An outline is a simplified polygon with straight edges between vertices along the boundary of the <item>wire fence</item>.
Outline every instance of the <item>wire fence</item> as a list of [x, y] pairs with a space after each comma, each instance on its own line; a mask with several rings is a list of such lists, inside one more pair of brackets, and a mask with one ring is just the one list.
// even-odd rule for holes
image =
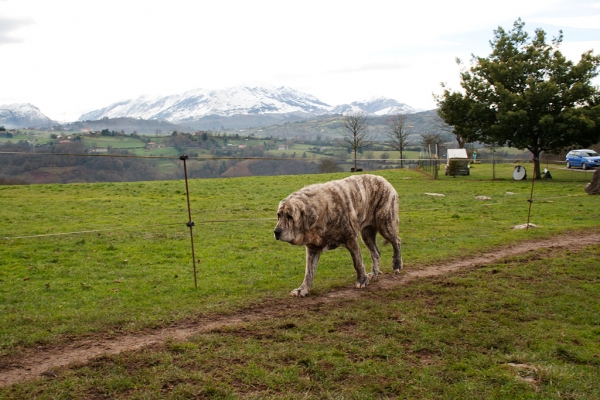
[[[11, 242], [17, 240], [42, 239], [46, 238], [107, 233], [112, 233], [120, 231], [145, 231], [160, 230], [178, 226], [185, 226], [189, 229], [191, 249], [191, 257], [194, 270], [194, 283], [197, 288], [196, 275], [196, 261], [199, 261], [194, 252], [194, 228], [197, 224], [224, 224], [275, 221], [277, 218], [243, 218], [221, 219], [207, 219], [194, 222], [191, 208], [186, 165], [187, 160], [205, 161], [220, 160], [234, 160], [238, 161], [251, 160], [280, 161], [289, 161], [289, 158], [275, 157], [224, 157], [150, 156], [110, 154], [29, 153], [9, 152], [0, 152], [0, 154], [17, 156], [36, 157], [44, 156], [61, 157], [88, 157], [121, 159], [126, 158], [149, 159], [165, 159], [181, 163], [182, 168], [186, 170], [185, 179], [185, 185], [187, 201], [187, 221], [174, 222], [149, 225], [111, 226], [94, 229], [77, 230], [65, 232], [52, 232], [36, 234], [5, 235], [4, 240]], [[431, 175], [433, 179], [441, 178], [440, 169], [447, 164], [443, 159], [360, 159], [364, 171], [376, 170], [390, 168], [399, 168], [401, 163], [407, 168], [416, 168]], [[569, 169], [560, 163], [554, 163], [547, 161], [541, 164], [550, 174], [554, 178], [573, 181], [590, 181], [592, 171]], [[484, 159], [470, 165], [475, 169], [482, 164], [489, 164], [500, 167], [504, 166], [504, 172], [509, 171], [513, 164], [528, 164], [522, 160], [490, 160]], [[441, 208], [432, 208], [427, 210], [400, 210], [401, 213], [410, 213], [427, 211], [434, 212]], [[482, 206], [501, 205], [502, 202], [480, 204]], [[346, 163], [350, 165], [352, 160], [339, 160], [340, 164]], [[568, 196], [556, 196], [551, 199], [572, 197], [573, 195]], [[306, 162], [314, 162], [314, 160], [302, 160]], [[533, 164], [529, 164], [532, 168], [533, 173]], [[532, 199], [529, 200], [531, 206]]]
[[[19, 157], [19, 169], [13, 168], [12, 174], [3, 174], [0, 169], [0, 184], [23, 183], [52, 183], [107, 182], [165, 179], [183, 179], [183, 171], [180, 156], [119, 154], [77, 153], [30, 153], [11, 151], [0, 151], [0, 156], [11, 157]], [[331, 172], [318, 168], [325, 158], [256, 157], [236, 156], [188, 156], [188, 160], [195, 163], [188, 166], [191, 178], [203, 178], [257, 175], [304, 174], [308, 173]], [[66, 177], [62, 177], [60, 169], [68, 169], [68, 163], [61, 161], [54, 163], [47, 161], [47, 165], [43, 162], [35, 164], [31, 162], [31, 175], [43, 175], [38, 179], [19, 181], [14, 173], [26, 170], [28, 160], [48, 160], [48, 158], [62, 160], [72, 158], [82, 158], [102, 160], [146, 160], [150, 162], [171, 162], [167, 167], [172, 173], [158, 176], [150, 173], [141, 176], [137, 174], [129, 174], [122, 163], [115, 165], [93, 164], [78, 174], [71, 172], [65, 173]], [[447, 160], [435, 158], [372, 159], [358, 158], [359, 171], [372, 171], [397, 168], [416, 168], [431, 175], [434, 180], [442, 176], [442, 168], [446, 168]], [[541, 168], [549, 171], [552, 178], [567, 181], [590, 181], [593, 170], [586, 171], [581, 169], [569, 168], [561, 161], [547, 157], [540, 162]], [[470, 166], [475, 169], [479, 165], [492, 165], [490, 179], [497, 179], [495, 168], [506, 167], [507, 164], [524, 165], [533, 174], [533, 165], [530, 160], [519, 158], [505, 158], [478, 158], [476, 162], [470, 160]], [[351, 171], [355, 161], [351, 159], [334, 158], [335, 165], [345, 171]], [[249, 172], [242, 168], [237, 171], [235, 166], [240, 162], [255, 162], [254, 166]], [[276, 164], [280, 164], [293, 163], [287, 168], [277, 168]], [[47, 171], [51, 169], [55, 180], [45, 181], [52, 174]], [[138, 163], [129, 168], [142, 168]], [[512, 178], [505, 174], [502, 178]], [[214, 162], [222, 162], [216, 166]], [[104, 174], [102, 168], [107, 168]]]

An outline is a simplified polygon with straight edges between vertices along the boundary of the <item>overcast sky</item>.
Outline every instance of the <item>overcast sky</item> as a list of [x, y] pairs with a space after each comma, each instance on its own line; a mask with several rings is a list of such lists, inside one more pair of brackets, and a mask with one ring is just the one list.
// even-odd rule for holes
[[552, 38], [562, 29], [565, 38], [560, 50], [576, 62], [583, 51], [593, 49], [600, 53], [600, 1], [572, 0], [410, 0], [330, 0], [311, 1], [254, 0], [0, 0], [0, 104], [31, 103], [52, 119], [73, 122], [83, 113], [141, 95], [174, 94], [197, 88], [218, 89], [256, 82], [277, 86], [287, 86], [313, 95], [330, 106], [385, 95], [416, 108], [429, 109], [436, 107], [431, 93], [441, 93], [440, 82], [445, 82], [452, 88], [459, 89], [457, 57], [468, 61], [471, 54], [486, 56], [490, 53], [489, 41], [498, 25], [508, 30], [519, 16], [529, 32], [541, 27]]

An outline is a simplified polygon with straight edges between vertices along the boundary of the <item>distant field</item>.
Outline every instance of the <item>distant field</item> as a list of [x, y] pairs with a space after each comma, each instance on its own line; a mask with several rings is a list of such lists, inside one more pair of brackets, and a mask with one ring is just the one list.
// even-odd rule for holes
[[0, 136], [0, 144], [5, 143], [9, 141], [16, 143], [20, 141], [26, 141], [31, 140], [37, 145], [45, 144], [52, 141], [50, 138], [50, 133], [46, 132], [34, 131], [19, 131], [22, 133], [13, 133], [13, 137], [11, 138]]
[[179, 156], [180, 154], [175, 148], [171, 147], [165, 147], [163, 148], [156, 148], [152, 149], [140, 148], [132, 150], [134, 154], [142, 156]]
[[147, 144], [138, 138], [125, 136], [110, 137], [112, 136], [84, 136], [82, 140], [86, 148], [102, 147], [125, 148], [144, 148]]

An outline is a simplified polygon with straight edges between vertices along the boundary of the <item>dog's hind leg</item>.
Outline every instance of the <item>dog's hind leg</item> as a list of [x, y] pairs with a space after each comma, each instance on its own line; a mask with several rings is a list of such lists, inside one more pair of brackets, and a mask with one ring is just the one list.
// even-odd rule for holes
[[357, 275], [357, 279], [355, 285], [356, 288], [365, 288], [369, 282], [369, 278], [366, 273], [357, 237], [353, 237], [352, 239], [348, 240], [344, 246], [347, 248], [351, 255], [356, 273]]
[[376, 281], [380, 273], [379, 267], [380, 265], [380, 253], [376, 243], [376, 238], [377, 230], [373, 226], [369, 226], [362, 229], [361, 235], [363, 242], [368, 249], [370, 253], [372, 261], [372, 268], [371, 272], [367, 275], [370, 281]]
[[306, 246], [306, 265], [305, 276], [304, 280], [302, 284], [299, 288], [292, 290], [290, 296], [303, 297], [307, 296], [312, 286], [316, 270], [317, 265], [320, 258], [321, 251], [310, 249]]
[[401, 240], [398, 234], [398, 224], [393, 222], [394, 220], [397, 221], [397, 216], [391, 223], [389, 218], [385, 223], [379, 225], [379, 232], [387, 242], [389, 242], [393, 247], [393, 256], [392, 267], [395, 274], [399, 274], [403, 268], [403, 264], [401, 250]]

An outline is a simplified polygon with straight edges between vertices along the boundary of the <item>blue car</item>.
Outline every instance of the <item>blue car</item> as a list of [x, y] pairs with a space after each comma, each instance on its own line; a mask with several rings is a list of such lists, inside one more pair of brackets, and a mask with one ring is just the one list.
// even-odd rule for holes
[[600, 166], [600, 154], [593, 150], [587, 149], [582, 149], [578, 150], [573, 150], [569, 152], [566, 156], [566, 168], [576, 167], [580, 167], [585, 170], [590, 168], [594, 168]]

